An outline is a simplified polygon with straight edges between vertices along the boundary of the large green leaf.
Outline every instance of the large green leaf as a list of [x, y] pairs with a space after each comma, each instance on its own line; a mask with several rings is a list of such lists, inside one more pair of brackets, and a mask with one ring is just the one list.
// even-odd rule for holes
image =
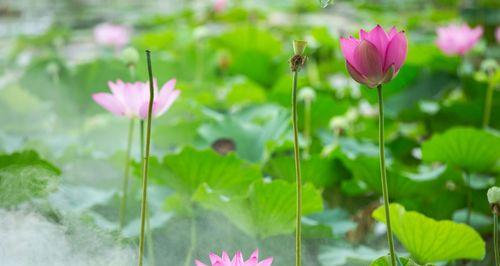
[[428, 162], [437, 161], [449, 164], [470, 172], [478, 172], [491, 171], [497, 164], [500, 158], [500, 136], [481, 130], [470, 128], [462, 128], [458, 127], [449, 130], [442, 134], [438, 134], [434, 136], [428, 141], [424, 142], [422, 146], [423, 159]]
[[[301, 168], [303, 180], [305, 182], [310, 182], [319, 188], [326, 187], [332, 185], [335, 181], [339, 179], [338, 175], [336, 173], [336, 166], [335, 162], [326, 158], [323, 158], [317, 155], [313, 155], [309, 158], [301, 160]], [[264, 166], [264, 171], [275, 178], [279, 178], [294, 182], [295, 178], [295, 171], [294, 160], [292, 156], [278, 156], [269, 160], [269, 162]]]
[[[406, 211], [404, 207], [398, 204], [391, 204], [390, 208], [392, 228], [395, 235], [410, 253], [415, 260], [420, 263], [424, 263], [453, 260], [458, 259], [472, 259], [481, 260], [485, 255], [485, 243], [481, 237], [474, 229], [467, 225], [457, 223], [447, 220], [437, 221], [414, 211]], [[384, 207], [380, 207], [371, 214], [374, 218], [382, 222], [386, 222]]]
[[282, 141], [284, 135], [289, 128], [289, 113], [284, 109], [274, 105], [263, 105], [246, 108], [234, 113], [218, 117], [216, 122], [204, 124], [199, 129], [199, 133], [208, 145], [221, 138], [227, 138], [233, 140], [236, 145], [236, 152], [240, 157], [253, 162], [258, 162], [263, 160], [269, 152], [269, 143]]
[[48, 195], [52, 191], [56, 189], [60, 172], [57, 168], [48, 162], [42, 159], [33, 151], [25, 151], [6, 155], [0, 155], [0, 207], [13, 206], [31, 199]]
[[164, 183], [175, 191], [188, 197], [192, 196], [199, 188], [202, 184], [206, 184], [214, 191], [229, 195], [245, 193], [252, 182], [260, 178], [260, 172], [257, 166], [240, 159], [234, 154], [222, 156], [211, 150], [204, 150], [200, 151], [192, 148], [185, 148], [180, 153], [165, 156], [162, 162], [155, 160], [152, 161], [151, 175], [154, 180], [160, 183]]
[[[220, 211], [239, 228], [250, 235], [262, 238], [283, 234], [288, 234], [294, 231], [294, 226], [296, 199], [296, 191], [295, 184], [289, 183], [282, 180], [277, 180], [272, 182], [258, 181], [254, 183], [249, 192], [248, 197], [240, 196], [231, 197], [226, 195], [214, 192], [208, 185], [201, 188], [195, 195], [195, 200], [207, 208]], [[322, 202], [321, 193], [310, 184], [304, 184], [303, 189], [302, 214], [305, 215], [322, 211]]]

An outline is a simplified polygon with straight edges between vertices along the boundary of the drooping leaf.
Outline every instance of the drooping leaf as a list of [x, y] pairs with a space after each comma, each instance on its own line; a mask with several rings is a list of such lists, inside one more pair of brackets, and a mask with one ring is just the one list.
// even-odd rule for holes
[[32, 151], [25, 151], [16, 153], [4, 155], [0, 155], [0, 206], [4, 207], [13, 206], [35, 198], [44, 197], [57, 188], [58, 178], [60, 174], [60, 170], [48, 162], [40, 158], [36, 152]]
[[[216, 193], [207, 185], [201, 188], [195, 195], [195, 200], [200, 203], [203, 207], [221, 212], [239, 228], [250, 235], [262, 238], [283, 234], [288, 234], [294, 231], [294, 226], [296, 199], [296, 191], [295, 184], [290, 183], [280, 180], [276, 180], [271, 182], [258, 181], [254, 183], [247, 197], [241, 196], [236, 196], [232, 197], [220, 193]], [[302, 214], [305, 215], [321, 211], [322, 209], [322, 202], [321, 193], [310, 184], [304, 184], [303, 189]]]
[[[406, 211], [404, 207], [398, 204], [391, 204], [390, 209], [391, 221], [393, 232], [398, 239], [410, 253], [412, 258], [420, 263], [424, 263], [462, 259], [470, 259], [481, 260], [485, 255], [485, 242], [477, 232], [468, 225], [456, 223], [448, 220], [437, 221], [414, 211]], [[386, 222], [384, 207], [380, 207], [371, 214], [377, 221]]]
[[423, 159], [428, 162], [439, 161], [453, 166], [469, 172], [481, 172], [495, 170], [496, 165], [500, 159], [500, 136], [481, 130], [470, 128], [462, 128], [458, 127], [449, 130], [442, 134], [438, 134], [434, 136], [429, 140], [423, 143], [422, 147]]

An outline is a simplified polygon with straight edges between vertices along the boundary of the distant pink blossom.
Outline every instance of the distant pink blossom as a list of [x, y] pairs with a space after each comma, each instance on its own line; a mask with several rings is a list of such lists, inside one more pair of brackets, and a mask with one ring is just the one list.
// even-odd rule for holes
[[121, 25], [107, 23], [103, 23], [98, 25], [94, 28], [94, 38], [97, 44], [104, 46], [114, 47], [112, 48], [118, 49], [122, 48], [129, 43], [130, 39], [131, 32], [129, 28], [125, 26]]
[[495, 34], [496, 39], [497, 43], [500, 43], [500, 27], [499, 25], [496, 29]]
[[379, 24], [368, 33], [361, 28], [359, 39], [352, 37], [340, 39], [341, 49], [346, 61], [347, 69], [352, 78], [358, 82], [366, 85], [372, 88], [390, 81], [397, 75], [406, 58], [407, 50], [407, 40], [404, 31], [398, 32], [396, 28], [392, 27], [390, 31], [386, 32]]
[[[94, 101], [113, 114], [120, 116], [125, 116], [131, 118], [137, 118], [144, 119], [148, 117], [149, 95], [149, 83], [143, 82], [125, 83], [120, 80], [114, 83], [109, 80], [108, 85], [112, 93], [96, 93], [92, 95]], [[180, 94], [180, 91], [175, 89], [176, 79], [171, 79], [163, 85], [160, 91], [158, 93], [158, 85], [156, 79], [154, 82], [154, 97], [152, 113], [154, 117], [160, 116], [167, 111]]]
[[223, 11], [227, 8], [228, 0], [215, 0], [214, 5], [214, 11], [218, 13], [222, 12]]
[[466, 23], [461, 25], [450, 25], [445, 27], [441, 27], [437, 28], [437, 37], [436, 44], [444, 54], [449, 55], [462, 55], [466, 54], [469, 50], [473, 48], [475, 44], [479, 41], [483, 33], [483, 30], [481, 26], [478, 26], [474, 28], [470, 28]]
[[[266, 259], [260, 262], [258, 260], [258, 250], [259, 249], [255, 250], [247, 261], [244, 261], [242, 253], [240, 251], [236, 252], [236, 253], [232, 260], [229, 257], [227, 253], [224, 250], [221, 257], [213, 253], [209, 254], [211, 266], [270, 266], [273, 261], [272, 257]], [[196, 266], [207, 266], [207, 265], [197, 260], [195, 262]]]

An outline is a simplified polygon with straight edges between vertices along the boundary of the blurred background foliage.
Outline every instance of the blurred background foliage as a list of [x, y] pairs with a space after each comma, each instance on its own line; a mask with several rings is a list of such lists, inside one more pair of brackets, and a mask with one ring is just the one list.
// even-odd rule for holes
[[[153, 125], [150, 200], [156, 265], [177, 265], [207, 256], [210, 251], [243, 249], [247, 254], [258, 246], [264, 256], [274, 256], [276, 265], [291, 265], [293, 261], [294, 194], [293, 149], [290, 120], [291, 82], [288, 60], [292, 52], [292, 39], [307, 39], [307, 65], [299, 78], [299, 88], [312, 87], [317, 95], [311, 106], [311, 139], [302, 134], [304, 190], [304, 233], [306, 265], [364, 265], [386, 253], [384, 227], [370, 216], [381, 202], [377, 141], [378, 126], [375, 91], [353, 82], [347, 74], [338, 39], [378, 25], [406, 30], [409, 41], [408, 58], [396, 79], [384, 87], [389, 186], [391, 201], [436, 220], [465, 221], [468, 192], [471, 187], [472, 211], [471, 224], [491, 247], [491, 214], [486, 198], [487, 188], [498, 183], [500, 144], [497, 130], [500, 126], [500, 97], [494, 96], [490, 129], [481, 129], [486, 82], [474, 78], [481, 62], [487, 58], [498, 60], [500, 51], [493, 32], [500, 23], [500, 2], [492, 0], [367, 0], [337, 1], [323, 8], [318, 0], [256, 1], [229, 1], [225, 10], [216, 12], [211, 1], [105, 1], [63, 0], [23, 1], [3, 0], [0, 4], [0, 120], [0, 206], [9, 208], [29, 202], [45, 215], [53, 217], [76, 216], [93, 226], [116, 232], [118, 206], [128, 121], [108, 114], [92, 101], [91, 93], [107, 90], [108, 80], [147, 80], [143, 50], [152, 49], [154, 73], [161, 83], [175, 77], [182, 95], [167, 114], [155, 120]], [[482, 25], [485, 31], [481, 43], [464, 58], [444, 56], [434, 44], [436, 27], [454, 22]], [[92, 27], [101, 22], [121, 23], [134, 29], [130, 45], [142, 53], [134, 77], [120, 58], [120, 52], [97, 46], [92, 37]], [[135, 245], [138, 233], [140, 168], [138, 142], [133, 148], [134, 196], [130, 197], [127, 224], [120, 237], [120, 242]], [[220, 155], [214, 143], [226, 139], [234, 144], [234, 154]], [[300, 131], [304, 130], [304, 102], [299, 108]], [[484, 260], [469, 265], [492, 265], [492, 257], [488, 254]], [[410, 254], [421, 263], [427, 263], [422, 254]], [[398, 250], [405, 254], [410, 251], [398, 243]], [[460, 148], [450, 150], [450, 144]]]

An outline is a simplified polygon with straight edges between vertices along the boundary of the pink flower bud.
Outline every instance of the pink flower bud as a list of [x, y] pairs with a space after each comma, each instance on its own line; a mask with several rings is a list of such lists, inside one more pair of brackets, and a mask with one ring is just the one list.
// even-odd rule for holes
[[406, 58], [407, 50], [407, 41], [404, 31], [398, 32], [394, 26], [388, 33], [379, 25], [378, 25], [369, 32], [361, 30], [359, 39], [351, 37], [347, 38], [340, 38], [342, 52], [346, 60], [347, 69], [353, 79], [372, 88], [390, 81], [397, 75]]

